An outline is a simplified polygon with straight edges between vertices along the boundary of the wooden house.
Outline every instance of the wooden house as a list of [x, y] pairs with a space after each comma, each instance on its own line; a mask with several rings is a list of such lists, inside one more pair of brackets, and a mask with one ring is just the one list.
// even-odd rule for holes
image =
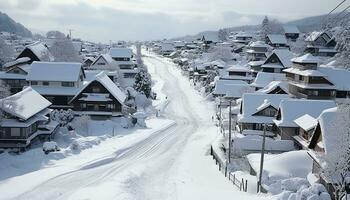
[[270, 55], [267, 58], [261, 67], [263, 72], [274, 73], [283, 73], [283, 69], [285, 69], [293, 66], [292, 65], [291, 59], [293, 58], [293, 56], [292, 52], [288, 49], [274, 49]]
[[47, 108], [52, 104], [30, 87], [28, 87], [20, 92], [11, 96], [1, 99], [1, 109], [4, 113], [4, 117], [0, 123], [0, 148], [13, 148], [24, 149], [30, 146], [31, 142], [37, 139], [41, 139], [48, 140], [52, 139], [58, 127], [58, 123], [49, 119], [51, 110]]
[[283, 26], [283, 28], [284, 34], [287, 39], [292, 41], [296, 41], [299, 37], [300, 33], [299, 28], [298, 30], [297, 26], [293, 25], [287, 25]]
[[251, 61], [265, 60], [269, 51], [270, 51], [271, 47], [267, 44], [261, 41], [257, 41], [255, 42], [251, 42], [247, 47], [246, 54], [247, 52], [247, 58], [250, 62]]
[[30, 62], [37, 61], [45, 61], [50, 62], [54, 60], [54, 58], [50, 52], [48, 48], [44, 43], [40, 42], [37, 42], [26, 46], [22, 52], [18, 55], [16, 59], [23, 58], [25, 57], [30, 58]]
[[92, 115], [113, 116], [118, 116], [122, 115], [122, 108], [126, 99], [126, 96], [120, 89], [104, 72], [100, 72], [102, 73], [97, 74], [94, 79], [84, 86], [72, 99], [69, 103], [77, 113], [84, 114]]
[[287, 42], [287, 40], [285, 36], [280, 34], [268, 34], [265, 39], [266, 41], [266, 43], [275, 48], [289, 48], [289, 46]]
[[307, 42], [307, 46], [305, 50], [305, 53], [310, 53], [315, 56], [333, 57], [337, 52], [335, 49], [336, 43], [335, 39], [330, 33], [322, 31], [320, 32], [315, 31], [315, 32], [310, 33], [310, 35], [304, 40]]

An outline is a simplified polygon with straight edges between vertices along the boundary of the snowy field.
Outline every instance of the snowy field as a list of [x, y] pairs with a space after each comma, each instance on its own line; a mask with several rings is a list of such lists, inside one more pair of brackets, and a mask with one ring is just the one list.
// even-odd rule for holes
[[87, 137], [80, 138], [82, 144], [92, 144], [80, 151], [76, 152], [66, 147], [59, 152], [46, 155], [39, 148], [31, 150], [19, 156], [0, 154], [0, 199], [116, 199], [120, 200], [129, 199], [218, 199], [222, 198], [243, 199], [268, 199], [272, 197], [239, 192], [221, 173], [208, 154], [210, 145], [217, 136], [217, 128], [213, 125], [211, 118], [214, 113], [214, 104], [207, 101], [192, 88], [189, 82], [173, 64], [167, 60], [145, 52], [144, 62], [148, 67], [155, 84], [153, 90], [158, 93], [158, 100], [154, 101], [154, 105], [160, 112], [161, 117], [148, 119], [146, 129], [116, 130], [113, 137], [113, 121], [94, 122]]

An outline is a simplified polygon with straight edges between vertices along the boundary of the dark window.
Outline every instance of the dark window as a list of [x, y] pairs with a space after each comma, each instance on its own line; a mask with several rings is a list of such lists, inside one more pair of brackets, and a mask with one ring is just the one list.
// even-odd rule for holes
[[36, 81], [31, 81], [31, 85], [38, 85], [38, 82]]
[[60, 84], [64, 87], [74, 87], [74, 82], [63, 82]]
[[47, 81], [43, 81], [43, 85], [48, 86], [49, 84], [49, 82]]

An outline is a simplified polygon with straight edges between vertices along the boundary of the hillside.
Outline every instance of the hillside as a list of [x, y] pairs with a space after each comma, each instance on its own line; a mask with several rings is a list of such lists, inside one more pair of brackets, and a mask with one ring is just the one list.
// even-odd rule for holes
[[6, 14], [1, 12], [0, 13], [0, 31], [3, 31], [17, 34], [18, 35], [25, 37], [32, 37], [32, 33], [25, 27], [21, 24], [16, 22]]

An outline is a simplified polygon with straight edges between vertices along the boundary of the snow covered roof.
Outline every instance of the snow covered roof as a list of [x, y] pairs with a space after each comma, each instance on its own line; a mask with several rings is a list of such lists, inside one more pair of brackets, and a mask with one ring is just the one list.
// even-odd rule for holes
[[258, 116], [254, 116], [256, 113], [269, 106], [271, 106], [277, 109], [279, 105], [281, 100], [289, 98], [289, 96], [285, 94], [272, 94], [252, 93], [245, 93], [242, 97], [242, 103], [241, 101], [242, 110], [242, 114], [238, 115], [238, 120], [239, 122], [248, 123], [272, 123], [273, 117]]
[[241, 98], [243, 94], [247, 93], [254, 92], [254, 89], [247, 84], [230, 84], [232, 85], [228, 85], [225, 95], [225, 97], [230, 98]]
[[1, 67], [6, 68], [12, 67], [16, 65], [25, 64], [30, 62], [31, 61], [29, 57], [22, 57], [20, 58], [19, 58], [14, 61], [6, 63]]
[[175, 48], [173, 44], [171, 43], [162, 43], [161, 46], [161, 51], [175, 51]]
[[324, 34], [325, 34], [326, 37], [322, 37], [326, 40], [327, 43], [330, 39], [331, 41], [332, 36], [328, 33], [323, 31], [313, 31], [315, 32], [311, 32], [306, 38], [305, 41], [309, 42], [313, 42], [318, 39], [318, 38]]
[[26, 120], [43, 110], [51, 105], [51, 103], [30, 87], [26, 88], [20, 92], [13, 95], [5, 98], [1, 100], [1, 106], [3, 111], [19, 118]]
[[232, 65], [225, 71], [231, 72], [229, 71], [236, 72], [250, 72], [250, 69], [247, 67], [240, 65]]
[[283, 73], [272, 73], [262, 72], [258, 72], [258, 73], [253, 83], [250, 84], [255, 87], [259, 87], [262, 88], [266, 86], [273, 81], [282, 81], [286, 80], [286, 75]]
[[111, 64], [115, 62], [115, 61], [111, 56], [110, 54], [102, 54], [97, 58], [95, 59], [91, 65], [95, 65], [95, 63], [101, 59], [103, 59], [108, 63], [106, 64]]
[[317, 124], [317, 119], [307, 114], [304, 115], [294, 120], [295, 123], [304, 130], [307, 131], [311, 130], [311, 129], [315, 128], [315, 127]]
[[30, 49], [40, 60], [41, 61], [53, 61], [54, 59], [54, 58], [50, 52], [49, 50], [44, 43], [40, 42], [37, 42], [26, 46], [26, 48]]
[[308, 53], [309, 54], [302, 55], [304, 56], [296, 57], [290, 60], [294, 63], [313, 63], [317, 64], [321, 62], [321, 60], [317, 57], [313, 56], [312, 54]]
[[291, 59], [294, 57], [292, 52], [288, 49], [274, 49], [267, 59], [262, 67], [267, 64], [268, 59], [275, 54], [277, 56], [284, 68], [288, 68], [293, 66], [292, 65]]
[[324, 77], [325, 77], [325, 75], [319, 71], [317, 70], [303, 70], [296, 68], [287, 68], [289, 69], [285, 69], [282, 71], [295, 74], [305, 76]]
[[255, 47], [266, 48], [270, 48], [271, 46], [262, 41], [254, 41], [256, 42], [252, 42], [247, 46], [250, 47]]
[[284, 25], [283, 28], [285, 33], [299, 34], [300, 32], [298, 28], [296, 27], [298, 26], [292, 25]]
[[288, 94], [288, 82], [284, 81], [273, 81], [271, 82], [263, 88], [257, 91], [257, 93], [263, 93], [268, 94], [273, 91], [277, 88], [279, 87], [282, 90], [287, 94]]
[[257, 61], [251, 61], [247, 64], [250, 66], [254, 67], [255, 66], [259, 66], [263, 65], [265, 61], [264, 60], [261, 60]]
[[350, 71], [343, 69], [333, 67], [325, 66], [320, 66], [322, 67], [318, 67], [318, 69], [321, 73], [326, 75], [326, 79], [332, 83], [333, 83], [336, 89], [340, 91], [350, 91]]
[[221, 80], [221, 79], [216, 81], [215, 86], [213, 93], [215, 95], [226, 95], [231, 96], [240, 97], [244, 91], [248, 91], [250, 87], [246, 82], [239, 80]]
[[293, 121], [304, 115], [307, 114], [314, 118], [316, 118], [321, 114], [323, 110], [334, 107], [336, 106], [335, 102], [330, 100], [317, 100], [295, 99], [287, 99], [280, 102], [279, 108], [281, 119], [277, 120], [278, 119], [274, 120], [274, 122], [277, 126], [286, 127], [295, 127], [299, 126]]
[[[262, 136], [258, 135], [246, 135], [248, 136], [239, 135], [239, 137], [235, 137], [233, 141], [234, 141], [234, 143], [233, 148], [236, 150], [245, 152], [249, 153], [253, 153], [260, 152], [262, 147], [261, 146], [263, 138]], [[282, 152], [291, 151], [295, 149], [294, 146], [293, 141], [287, 140], [277, 140], [267, 137], [265, 139], [265, 148], [266, 152], [271, 152], [273, 153], [278, 152]]]
[[79, 80], [79, 78], [81, 71], [83, 71], [81, 63], [67, 62], [40, 62], [34, 61], [31, 65], [31, 69], [29, 73], [28, 72], [27, 80], [30, 81], [61, 81], [74, 82]]
[[102, 71], [103, 72], [101, 72], [95, 76], [95, 78], [89, 82], [90, 83], [84, 85], [84, 86], [73, 98], [70, 102], [71, 102], [79, 96], [79, 94], [83, 92], [86, 87], [92, 83], [92, 82], [97, 81], [103, 85], [113, 96], [116, 99], [123, 105], [126, 99], [126, 96], [114, 82]]
[[[321, 115], [319, 116], [318, 121], [318, 122], [320, 126], [322, 135], [321, 134], [323, 146], [326, 154], [331, 154], [335, 152], [336, 152], [340, 145], [340, 144], [344, 142], [343, 139], [342, 134], [346, 134], [350, 124], [349, 113], [348, 111], [344, 112], [341, 112], [338, 108], [334, 107], [323, 111]], [[311, 139], [314, 140], [314, 138]]]
[[287, 40], [285, 36], [280, 34], [268, 34], [267, 36], [271, 43], [274, 44], [287, 44]]
[[109, 52], [109, 53], [112, 58], [131, 58], [133, 54], [132, 55], [132, 50], [129, 48], [111, 48]]

